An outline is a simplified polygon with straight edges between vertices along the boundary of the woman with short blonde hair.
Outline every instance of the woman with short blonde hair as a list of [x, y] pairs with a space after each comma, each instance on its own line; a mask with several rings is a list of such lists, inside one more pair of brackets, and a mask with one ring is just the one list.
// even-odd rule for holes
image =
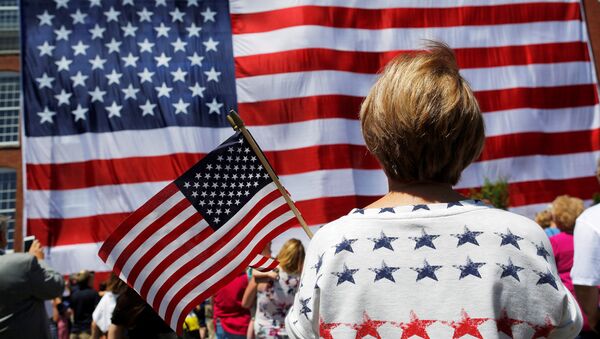
[[468, 335], [479, 338], [575, 337], [581, 326], [581, 316], [572, 297], [559, 280], [554, 263], [548, 256], [550, 245], [543, 231], [530, 219], [466, 199], [452, 188], [459, 180], [464, 169], [480, 155], [484, 144], [484, 123], [477, 101], [467, 81], [461, 75], [453, 52], [446, 44], [431, 42], [424, 51], [401, 54], [388, 64], [365, 99], [360, 112], [362, 131], [368, 149], [379, 161], [387, 177], [389, 193], [364, 208], [356, 208], [347, 215], [322, 227], [315, 235], [308, 248], [301, 286], [286, 321], [287, 332], [293, 338], [360, 338], [368, 336], [379, 338], [458, 338]]

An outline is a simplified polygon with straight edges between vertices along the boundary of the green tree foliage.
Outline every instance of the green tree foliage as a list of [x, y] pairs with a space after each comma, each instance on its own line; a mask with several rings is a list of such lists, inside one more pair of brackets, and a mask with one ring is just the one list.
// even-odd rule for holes
[[509, 206], [509, 193], [508, 184], [507, 180], [503, 179], [493, 182], [486, 178], [483, 186], [479, 189], [472, 189], [469, 194], [472, 199], [476, 199], [481, 200], [487, 203], [492, 205], [497, 208], [506, 210]]

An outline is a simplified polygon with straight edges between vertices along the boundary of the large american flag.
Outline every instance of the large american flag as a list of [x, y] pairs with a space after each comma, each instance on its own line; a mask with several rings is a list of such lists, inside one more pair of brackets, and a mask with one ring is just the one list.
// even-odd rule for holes
[[190, 311], [250, 266], [260, 268], [277, 267], [277, 261], [259, 254], [271, 240], [298, 223], [292, 210], [241, 132], [237, 132], [173, 182], [169, 184], [125, 220], [105, 241], [99, 252], [100, 256], [120, 278], [134, 288], [174, 330], [181, 330], [183, 321]]
[[588, 200], [599, 189], [593, 174], [600, 147], [600, 115], [596, 82], [580, 0], [534, 2], [523, 0], [396, 0], [318, 0], [144, 1], [136, 0], [46, 1], [22, 0], [23, 60], [27, 230], [52, 246], [50, 261], [63, 272], [75, 272], [82, 268], [107, 269], [96, 257], [98, 245], [120, 222], [228, 136], [230, 131], [225, 119], [227, 109], [237, 107], [310, 225], [319, 225], [366, 204], [387, 191], [386, 180], [375, 160], [367, 154], [359, 129], [358, 108], [381, 67], [396, 54], [420, 48], [425, 38], [445, 41], [456, 50], [462, 74], [469, 80], [485, 114], [487, 142], [482, 158], [467, 169], [456, 188], [463, 189], [481, 186], [485, 179], [507, 178], [510, 183], [511, 204], [514, 211], [530, 215], [559, 194], [568, 193]]

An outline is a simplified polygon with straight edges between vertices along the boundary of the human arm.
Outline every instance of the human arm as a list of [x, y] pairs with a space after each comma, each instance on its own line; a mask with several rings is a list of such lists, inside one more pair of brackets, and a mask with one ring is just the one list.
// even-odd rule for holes
[[592, 329], [596, 328], [598, 324], [600, 316], [598, 309], [598, 299], [599, 295], [597, 286], [600, 285], [600, 235], [594, 226], [582, 219], [578, 219], [575, 227], [574, 236], [574, 246], [575, 250], [571, 275], [572, 281], [574, 285], [577, 299], [582, 310], [588, 317], [589, 324]]
[[249, 309], [253, 307], [256, 302], [257, 286], [258, 285], [253, 274], [252, 278], [250, 279], [248, 284], [244, 292], [244, 294], [242, 300], [242, 307]]
[[108, 339], [122, 339], [126, 337], [124, 337], [125, 331], [125, 327], [119, 325], [111, 324], [108, 331]]
[[600, 319], [600, 315], [598, 303], [599, 295], [598, 286], [591, 286], [575, 285], [575, 291], [577, 299], [581, 308], [583, 312], [587, 315], [590, 328], [598, 333], [598, 327]]
[[252, 275], [254, 279], [258, 282], [265, 282], [269, 280], [276, 280], [278, 276], [278, 270], [277, 268], [273, 270], [268, 272], [261, 272], [257, 270], [253, 269]]
[[40, 244], [39, 241], [35, 240], [30, 249], [29, 253], [38, 258], [31, 261], [28, 273], [28, 279], [32, 295], [38, 299], [45, 300], [61, 296], [64, 290], [64, 280], [62, 276], [47, 265], [43, 259], [44, 259], [43, 249]]

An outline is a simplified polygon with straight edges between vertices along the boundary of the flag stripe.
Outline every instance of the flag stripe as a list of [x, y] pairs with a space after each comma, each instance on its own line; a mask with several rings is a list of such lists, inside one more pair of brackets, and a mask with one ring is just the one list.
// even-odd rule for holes
[[355, 28], [376, 30], [390, 28], [419, 28], [465, 26], [498, 25], [546, 21], [580, 20], [580, 9], [578, 3], [526, 3], [500, 6], [469, 6], [449, 8], [401, 8], [367, 9], [344, 7], [322, 6], [301, 6], [249, 14], [231, 14], [233, 34], [255, 33], [275, 30], [293, 26], [314, 25], [341, 28]]
[[[377, 73], [393, 58], [399, 54], [412, 53], [413, 51], [362, 52], [326, 49], [303, 49], [240, 57], [235, 58], [236, 68], [236, 78], [242, 78], [250, 76], [321, 70], [334, 70], [361, 73]], [[460, 69], [475, 68], [485, 68], [503, 66], [583, 61], [590, 61], [587, 45], [581, 41], [569, 42], [525, 45], [521, 46], [502, 46], [483, 48], [470, 48], [454, 49]], [[282, 64], [281, 60], [289, 60]]]

